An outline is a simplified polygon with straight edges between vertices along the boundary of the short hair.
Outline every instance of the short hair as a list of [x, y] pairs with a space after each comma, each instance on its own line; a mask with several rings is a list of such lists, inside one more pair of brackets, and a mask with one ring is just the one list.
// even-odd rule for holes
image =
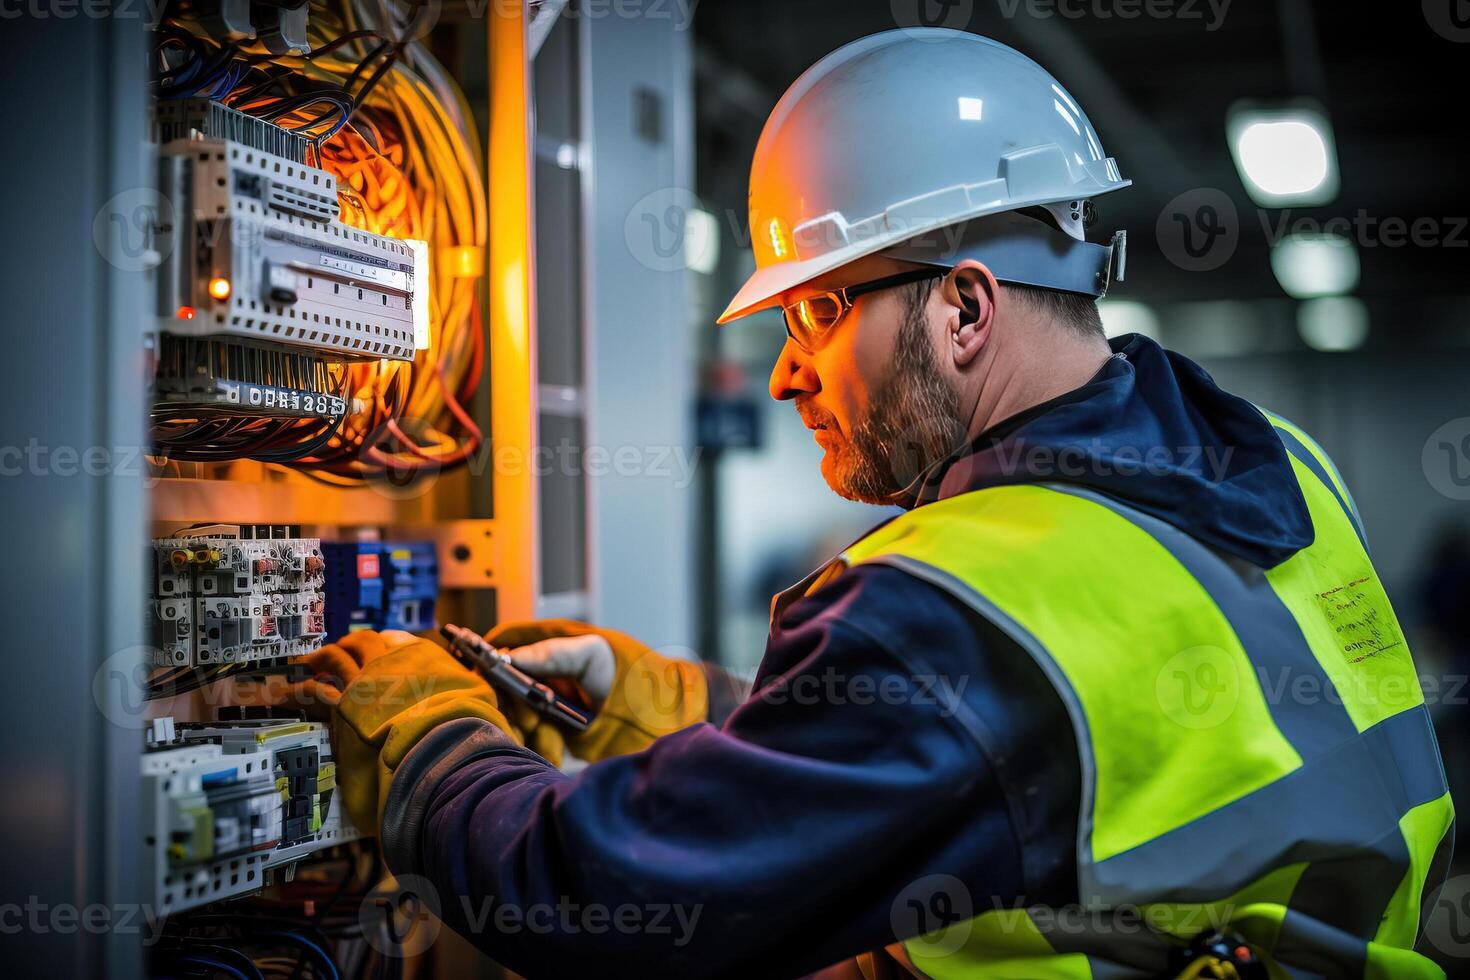
[[1085, 337], [1105, 338], [1106, 334], [1095, 299], [1087, 295], [1056, 290], [1008, 283], [1002, 286], [1035, 312]]
[[[1082, 336], [1107, 339], [1095, 299], [1087, 295], [1003, 282], [1002, 287], [1044, 318], [1058, 323]], [[912, 284], [905, 293], [906, 309], [909, 316], [919, 316], [938, 280], [930, 279]]]

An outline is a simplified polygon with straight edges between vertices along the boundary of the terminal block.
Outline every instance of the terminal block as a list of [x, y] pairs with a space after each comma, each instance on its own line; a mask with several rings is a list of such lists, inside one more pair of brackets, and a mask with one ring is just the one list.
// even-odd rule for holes
[[270, 661], [297, 656], [318, 649], [326, 635], [325, 560], [319, 539], [299, 537], [299, 529], [286, 526], [215, 525], [193, 529], [153, 543], [153, 594], [150, 604], [156, 666], [171, 666]]
[[315, 723], [266, 719], [174, 726], [174, 738], [142, 756], [145, 866], [152, 907], [162, 915], [257, 891], [266, 884], [268, 871], [286, 867], [315, 852], [357, 838], [359, 834], [343, 816], [335, 785], [336, 769], [326, 726]]
[[434, 615], [439, 586], [438, 556], [435, 544], [430, 541], [384, 542], [327, 542], [323, 546], [330, 568], [326, 589], [328, 596], [328, 633], [333, 639], [358, 629], [397, 629], [413, 632], [432, 630], [435, 626]]

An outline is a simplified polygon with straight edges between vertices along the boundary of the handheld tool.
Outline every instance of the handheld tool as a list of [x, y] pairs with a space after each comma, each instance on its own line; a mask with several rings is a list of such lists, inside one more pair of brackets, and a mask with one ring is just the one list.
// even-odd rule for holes
[[440, 631], [448, 642], [450, 652], [466, 665], [482, 674], [495, 688], [527, 703], [535, 710], [578, 732], [585, 731], [589, 723], [587, 715], [559, 696], [549, 687], [514, 666], [509, 656], [490, 644], [474, 631], [452, 624], [444, 624]]

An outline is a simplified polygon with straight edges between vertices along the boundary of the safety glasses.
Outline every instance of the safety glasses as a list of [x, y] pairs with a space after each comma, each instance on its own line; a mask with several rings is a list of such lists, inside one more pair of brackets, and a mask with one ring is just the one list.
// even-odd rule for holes
[[837, 326], [851, 309], [856, 299], [863, 295], [907, 284], [944, 276], [948, 270], [936, 267], [906, 272], [863, 283], [812, 295], [782, 308], [787, 332], [798, 348], [809, 354], [817, 352], [827, 344]]

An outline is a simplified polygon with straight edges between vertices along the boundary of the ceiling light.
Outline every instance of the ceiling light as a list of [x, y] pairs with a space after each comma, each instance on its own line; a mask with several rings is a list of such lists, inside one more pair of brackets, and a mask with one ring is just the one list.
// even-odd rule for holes
[[1332, 234], [1295, 233], [1283, 237], [1273, 245], [1270, 257], [1272, 269], [1283, 290], [1292, 297], [1303, 299], [1351, 293], [1357, 287], [1360, 276], [1360, 263], [1356, 248], [1351, 240], [1343, 236]]
[[1297, 313], [1298, 330], [1304, 342], [1316, 350], [1331, 352], [1349, 351], [1362, 346], [1369, 332], [1369, 313], [1362, 300], [1347, 295], [1307, 300], [1299, 305]]
[[1255, 103], [1236, 103], [1227, 115], [1227, 133], [1231, 151], [1246, 188], [1257, 204], [1273, 207], [1326, 204], [1336, 197], [1339, 182], [1335, 146], [1331, 126], [1322, 110], [1311, 103], [1296, 103], [1271, 107]]

